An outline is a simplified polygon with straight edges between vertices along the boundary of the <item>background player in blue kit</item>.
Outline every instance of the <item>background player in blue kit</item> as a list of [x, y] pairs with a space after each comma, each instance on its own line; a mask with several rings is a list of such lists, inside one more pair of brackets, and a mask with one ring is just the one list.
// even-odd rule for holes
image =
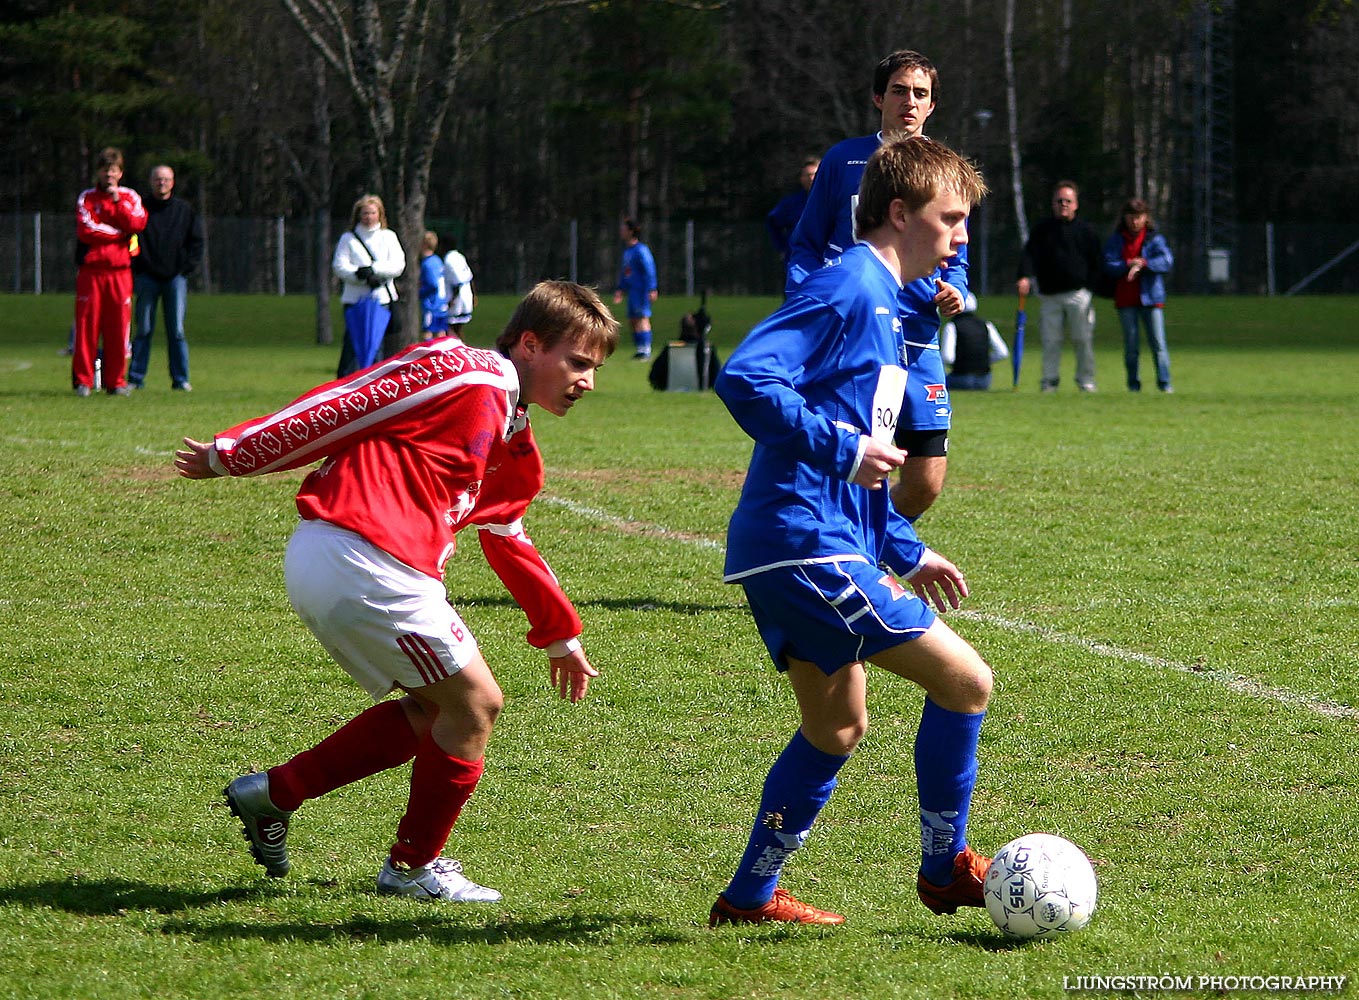
[[615, 305], [627, 298], [627, 314], [632, 328], [635, 350], [634, 359], [643, 360], [650, 358], [652, 341], [651, 318], [651, 304], [658, 298], [658, 288], [656, 266], [650, 249], [641, 240], [641, 227], [631, 218], [623, 220], [620, 226], [620, 237], [625, 245], [614, 299]]
[[[822, 159], [807, 205], [791, 238], [786, 293], [791, 293], [807, 276], [847, 250], [855, 241], [854, 208], [864, 164], [885, 138], [920, 135], [935, 106], [939, 75], [931, 62], [918, 52], [900, 49], [881, 60], [875, 69], [872, 100], [881, 113], [881, 130], [875, 134], [845, 140], [832, 147]], [[957, 256], [933, 272], [905, 283], [902, 313], [907, 326], [908, 370], [911, 375], [895, 442], [909, 454], [891, 497], [898, 511], [913, 521], [931, 506], [942, 490], [946, 472], [951, 407], [937, 337], [940, 320], [960, 313], [968, 290], [966, 246], [961, 246]]]
[[710, 924], [781, 922], [839, 924], [843, 916], [810, 906], [777, 886], [785, 862], [801, 846], [837, 782], [837, 774], [867, 730], [866, 663], [872, 663], [922, 686], [927, 696], [915, 746], [922, 852], [917, 895], [936, 914], [983, 904], [982, 880], [989, 860], [967, 846], [966, 827], [977, 767], [976, 748], [992, 685], [991, 669], [930, 607], [957, 607], [968, 588], [958, 567], [921, 544], [909, 522], [894, 509], [884, 483], [907, 456], [893, 444], [896, 410], [905, 384], [907, 348], [899, 308], [901, 284], [930, 273], [965, 244], [969, 209], [986, 191], [974, 167], [944, 145], [914, 137], [888, 140], [868, 160], [855, 213], [861, 240], [836, 261], [808, 276], [782, 307], [755, 327], [733, 354], [715, 384], [716, 392], [755, 443], [749, 473], [730, 523], [724, 580], [744, 586], [757, 627], [775, 664], [787, 674], [800, 710], [801, 725], [768, 774], [749, 842], [733, 878], [711, 908]]
[[771, 241], [786, 269], [788, 263], [790, 247], [789, 241], [805, 207], [819, 164], [819, 158], [812, 156], [804, 159], [799, 174], [798, 188], [782, 197], [766, 216], [765, 225]]
[[430, 339], [448, 334], [449, 326], [449, 297], [442, 259], [437, 255], [438, 237], [433, 231], [426, 231], [423, 235], [420, 266], [419, 291], [422, 313], [422, 327], [423, 339]]

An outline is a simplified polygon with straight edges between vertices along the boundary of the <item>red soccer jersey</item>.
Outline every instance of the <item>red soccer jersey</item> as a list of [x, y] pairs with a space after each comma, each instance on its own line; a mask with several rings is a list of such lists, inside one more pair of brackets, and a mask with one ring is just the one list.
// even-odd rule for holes
[[438, 579], [455, 547], [455, 533], [468, 524], [477, 525], [486, 558], [530, 619], [529, 642], [538, 648], [580, 635], [580, 619], [549, 568], [522, 529], [521, 518], [544, 483], [543, 463], [524, 413], [518, 406], [519, 383], [515, 367], [499, 353], [465, 346], [450, 338], [421, 343], [350, 377], [317, 387], [273, 414], [248, 421], [215, 436], [216, 456], [227, 473], [242, 476], [297, 468], [324, 457], [325, 462], [307, 476], [296, 498], [303, 519], [322, 519], [352, 531], [413, 568]]

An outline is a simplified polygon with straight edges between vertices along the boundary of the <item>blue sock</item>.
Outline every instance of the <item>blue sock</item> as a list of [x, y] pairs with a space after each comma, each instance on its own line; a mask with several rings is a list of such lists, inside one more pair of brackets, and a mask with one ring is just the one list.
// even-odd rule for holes
[[972, 793], [977, 773], [977, 748], [984, 713], [966, 714], [945, 710], [926, 697], [914, 751], [920, 809], [922, 856], [921, 873], [932, 885], [948, 885], [953, 879], [953, 860], [966, 846], [966, 828]]
[[835, 788], [837, 772], [850, 757], [824, 753], [810, 744], [799, 729], [774, 764], [765, 781], [759, 809], [746, 849], [730, 884], [723, 894], [729, 903], [740, 909], [753, 909], [771, 900], [785, 861], [805, 840], [817, 816]]
[[650, 353], [652, 346], [652, 330], [642, 330], [640, 331], [634, 331], [634, 341], [637, 353]]

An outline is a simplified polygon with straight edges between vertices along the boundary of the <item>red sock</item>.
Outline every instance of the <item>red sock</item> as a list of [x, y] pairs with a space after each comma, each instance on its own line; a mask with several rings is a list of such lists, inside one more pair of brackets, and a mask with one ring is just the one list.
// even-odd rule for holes
[[472, 794], [482, 774], [485, 758], [471, 762], [450, 756], [439, 747], [430, 733], [420, 740], [413, 767], [408, 808], [398, 827], [397, 840], [391, 851], [392, 861], [412, 867], [420, 867], [439, 857], [462, 808]]
[[285, 764], [270, 769], [268, 773], [270, 798], [279, 809], [294, 810], [305, 800], [318, 797], [340, 787], [381, 771], [402, 765], [415, 756], [418, 740], [399, 701], [389, 700], [373, 706], [346, 724], [315, 747], [297, 755]]

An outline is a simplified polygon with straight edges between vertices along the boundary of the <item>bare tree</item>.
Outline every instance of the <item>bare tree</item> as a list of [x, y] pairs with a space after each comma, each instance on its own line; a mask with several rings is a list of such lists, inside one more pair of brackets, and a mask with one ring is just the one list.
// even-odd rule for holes
[[[549, 12], [592, 6], [600, 0], [361, 0], [279, 0], [303, 33], [350, 93], [357, 113], [359, 131], [372, 185], [395, 210], [396, 230], [407, 253], [407, 268], [399, 285], [405, 305], [403, 331], [408, 342], [418, 337], [418, 298], [412, 293], [418, 279], [418, 260], [435, 150], [464, 69], [479, 52], [516, 25]], [[716, 9], [720, 4], [696, 0], [648, 0], [697, 9]]]
[[1024, 199], [1021, 152], [1018, 117], [1018, 100], [1014, 53], [1015, 0], [1005, 0], [1003, 43], [1007, 116], [1007, 129], [1010, 159], [1013, 200], [1020, 245], [1027, 243], [1029, 235]]
[[294, 147], [284, 137], [279, 140], [283, 154], [306, 201], [313, 223], [313, 243], [315, 255], [316, 307], [315, 319], [316, 343], [330, 345], [333, 340], [330, 303], [333, 281], [330, 265], [332, 254], [331, 206], [334, 178], [332, 147], [331, 110], [326, 64], [319, 54], [313, 53], [313, 77], [316, 82], [312, 103], [313, 131], [309, 165], [304, 166]]
[[529, 0], [516, 6], [485, 0], [403, 0], [381, 4], [378, 0], [281, 0], [284, 8], [350, 94], [357, 113], [359, 133], [372, 187], [395, 209], [395, 228], [407, 254], [407, 267], [400, 284], [404, 306], [404, 335], [408, 342], [418, 337], [418, 299], [411, 291], [416, 287], [419, 255], [434, 152], [466, 62], [493, 39], [520, 22], [545, 12], [586, 5], [593, 0]]

